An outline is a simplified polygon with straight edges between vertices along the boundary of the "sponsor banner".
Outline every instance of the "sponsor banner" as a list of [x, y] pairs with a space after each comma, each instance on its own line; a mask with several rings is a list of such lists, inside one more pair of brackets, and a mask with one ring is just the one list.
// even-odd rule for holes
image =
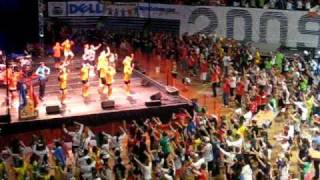
[[67, 3], [65, 2], [48, 2], [48, 16], [51, 17], [67, 16]]
[[[162, 4], [142, 3], [138, 3], [137, 6], [137, 8], [139, 12], [139, 17], [146, 18], [151, 17], [153, 18], [168, 19], [180, 17], [180, 14], [178, 10], [179, 5], [170, 5]], [[185, 6], [183, 7], [187, 7], [189, 6]], [[150, 12], [149, 10], [150, 8]]]
[[[67, 12], [66, 16], [123, 16], [161, 19], [180, 20], [180, 35], [186, 33], [191, 34], [198, 33], [209, 34], [215, 32], [220, 36], [231, 38], [242, 41], [249, 41], [279, 45], [281, 44], [290, 47], [313, 47], [320, 48], [320, 16], [310, 17], [306, 11], [293, 11], [265, 9], [243, 8], [208, 6], [167, 5], [163, 4], [133, 3], [128, 3], [106, 6], [98, 2], [92, 1], [76, 1], [67, 3]], [[56, 9], [51, 7], [48, 9]]]
[[115, 4], [111, 5], [97, 1], [69, 1], [67, 4], [67, 12], [68, 16], [105, 16], [126, 17], [136, 17], [138, 16], [136, 8], [136, 4], [132, 3], [128, 4], [127, 3]]

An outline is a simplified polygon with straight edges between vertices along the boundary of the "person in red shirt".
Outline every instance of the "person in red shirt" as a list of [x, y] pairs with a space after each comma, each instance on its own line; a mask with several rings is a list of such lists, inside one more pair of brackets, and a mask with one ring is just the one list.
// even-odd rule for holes
[[223, 91], [223, 102], [225, 107], [227, 107], [229, 104], [229, 98], [231, 90], [230, 83], [230, 79], [229, 81], [228, 77], [224, 77], [226, 78], [224, 79], [222, 87]]
[[250, 111], [254, 114], [257, 112], [258, 108], [258, 104], [256, 100], [257, 99], [253, 97], [253, 99], [252, 97], [249, 103], [249, 107]]
[[264, 110], [266, 105], [267, 105], [268, 101], [268, 98], [266, 94], [263, 90], [261, 90], [260, 95], [261, 98], [260, 103], [259, 110]]
[[208, 64], [206, 60], [202, 58], [200, 61], [200, 70], [201, 72], [200, 79], [204, 84], [207, 80]]
[[245, 92], [245, 88], [243, 80], [241, 79], [236, 85], [236, 96], [235, 98], [238, 104], [241, 105], [242, 98]]
[[202, 164], [199, 171], [195, 170], [192, 171], [197, 175], [197, 180], [207, 180], [209, 179], [207, 170], [206, 169], [206, 165], [204, 164]]
[[217, 95], [217, 88], [219, 84], [220, 80], [219, 75], [220, 77], [220, 71], [218, 66], [216, 65], [214, 65], [212, 69], [211, 75], [211, 79], [212, 87], [213, 97], [216, 97]]

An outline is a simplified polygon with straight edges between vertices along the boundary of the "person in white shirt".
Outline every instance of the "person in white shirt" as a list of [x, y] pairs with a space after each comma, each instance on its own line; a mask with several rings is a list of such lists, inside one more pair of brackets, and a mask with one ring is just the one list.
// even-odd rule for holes
[[150, 154], [145, 151], [146, 152], [144, 152], [147, 157], [146, 164], [146, 165], [142, 163], [135, 157], [134, 158], [134, 159], [138, 164], [142, 171], [143, 176], [144, 180], [152, 180], [152, 159], [151, 154]]
[[89, 63], [89, 52], [88, 54], [89, 48], [89, 44], [85, 44], [84, 47], [84, 51], [82, 56], [83, 62], [83, 63], [87, 64], [85, 63]]
[[162, 174], [163, 172], [163, 177], [167, 180], [174, 180], [175, 174], [175, 168], [173, 160], [172, 160], [168, 162], [168, 166], [170, 167], [166, 168], [161, 168]]
[[253, 173], [251, 168], [249, 164], [247, 163], [242, 167], [241, 172], [241, 176], [243, 180], [252, 180], [253, 178]]
[[48, 147], [44, 144], [43, 140], [39, 139], [33, 146], [32, 149], [33, 153], [37, 155], [39, 158], [39, 163], [42, 164], [46, 164], [48, 163], [44, 161], [46, 161], [44, 157], [47, 156], [48, 156], [49, 151]]
[[86, 164], [84, 164], [80, 165], [80, 171], [82, 174], [82, 178], [85, 180], [92, 180], [93, 178], [93, 171], [96, 165], [96, 162], [91, 160], [89, 157], [86, 161]]
[[208, 137], [204, 137], [205, 144], [202, 150], [203, 155], [204, 153], [204, 158], [207, 163], [207, 167], [210, 175], [214, 167], [213, 156], [213, 147], [211, 143], [210, 142], [210, 138]]
[[228, 67], [230, 63], [231, 59], [231, 57], [227, 55], [226, 54], [223, 58], [223, 71], [225, 75], [228, 75]]
[[199, 170], [201, 167], [201, 165], [206, 163], [206, 162], [205, 158], [201, 152], [199, 154], [195, 154], [195, 159], [198, 159], [194, 161], [191, 165], [191, 166], [197, 170]]
[[77, 131], [68, 131], [65, 126], [65, 124], [63, 124], [63, 131], [67, 134], [72, 137], [72, 150], [74, 154], [77, 151], [81, 144], [83, 129], [84, 129], [84, 125], [80, 123], [76, 122], [73, 123], [79, 126], [79, 127]]
[[90, 45], [89, 49], [87, 51], [88, 57], [87, 57], [89, 62], [91, 66], [94, 66], [95, 64], [96, 55], [96, 51], [103, 45], [99, 44], [98, 46]]

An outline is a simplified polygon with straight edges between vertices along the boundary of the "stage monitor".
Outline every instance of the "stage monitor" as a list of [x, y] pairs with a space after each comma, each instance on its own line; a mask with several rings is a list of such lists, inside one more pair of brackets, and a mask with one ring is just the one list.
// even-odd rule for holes
[[61, 110], [59, 106], [57, 105], [53, 105], [55, 106], [46, 106], [46, 112], [48, 115], [52, 115], [61, 113]]
[[106, 101], [102, 101], [101, 104], [102, 109], [106, 110], [109, 109], [113, 109], [115, 106], [115, 102], [112, 100], [108, 100]]

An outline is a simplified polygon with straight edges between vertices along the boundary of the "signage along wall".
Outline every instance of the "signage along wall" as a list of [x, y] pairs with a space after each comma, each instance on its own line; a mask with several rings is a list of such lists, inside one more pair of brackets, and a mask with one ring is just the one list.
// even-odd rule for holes
[[313, 47], [320, 48], [320, 17], [312, 17], [308, 16], [307, 12], [301, 11], [272, 10], [266, 9], [239, 8], [227, 7], [199, 6], [173, 5], [139, 3], [125, 3], [108, 6], [98, 2], [92, 1], [74, 1], [72, 2], [54, 4], [55, 2], [48, 3], [49, 16], [106, 16], [151, 18], [160, 19], [171, 19], [180, 21], [180, 35], [186, 33], [190, 34], [199, 33], [209, 34], [215, 32], [220, 35], [240, 40], [244, 40], [257, 42], [277, 44], [282, 44], [289, 47]]

